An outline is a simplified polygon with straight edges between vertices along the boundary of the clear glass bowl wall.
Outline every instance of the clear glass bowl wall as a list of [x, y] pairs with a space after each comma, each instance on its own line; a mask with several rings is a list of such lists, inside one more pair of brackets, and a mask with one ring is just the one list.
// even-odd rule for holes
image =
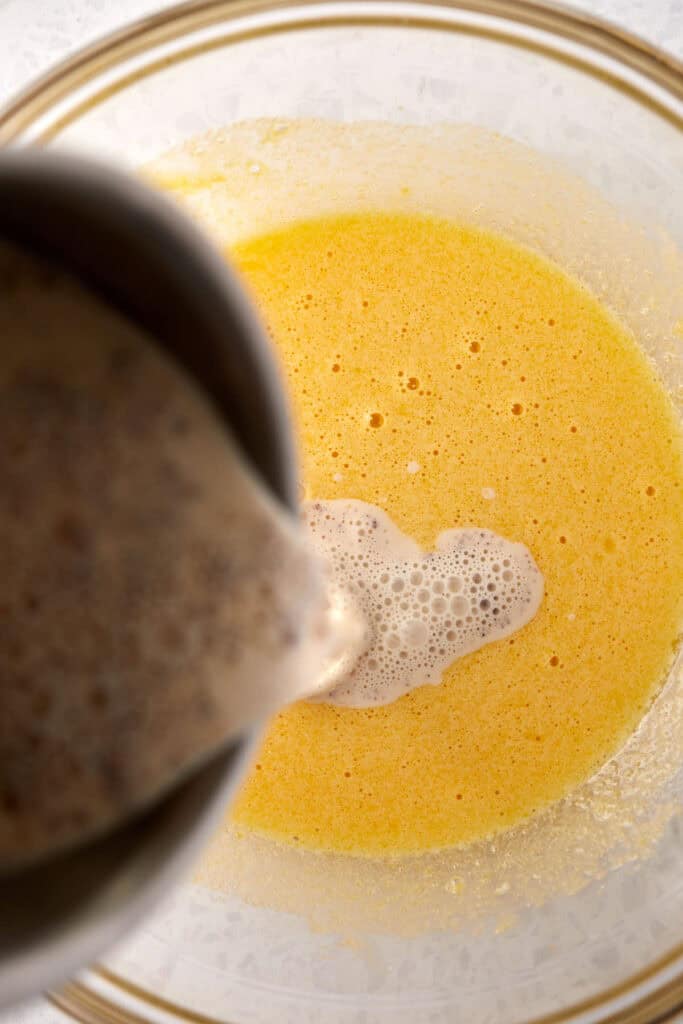
[[[362, 158], [341, 146], [334, 172], [319, 170], [314, 210], [322, 212], [340, 198], [355, 205], [398, 205], [395, 170], [412, 181], [410, 208], [452, 213], [498, 228], [551, 256], [585, 280], [635, 330], [680, 406], [683, 356], [683, 203], [683, 73], [649, 49], [589, 21], [549, 8], [507, 2], [440, 5], [413, 3], [246, 3], [202, 3], [162, 14], [93, 48], [34, 87], [0, 119], [0, 140], [67, 146], [134, 168], [199, 132], [252, 118], [313, 118], [336, 122], [390, 122], [394, 127], [376, 131]], [[653, 1021], [683, 1002], [683, 827], [679, 813], [683, 791], [683, 682], [678, 664], [637, 740], [575, 798], [494, 844], [399, 862], [359, 862], [280, 849], [264, 840], [236, 842], [226, 864], [227, 891], [219, 894], [191, 881], [125, 946], [56, 996], [63, 1006], [90, 1020], [209, 1020], [256, 1024], [314, 1021], [330, 1024], [467, 1020], [469, 1024], [538, 1020]], [[490, 135], [472, 144], [464, 125], [475, 125], [534, 149], [536, 155]]]

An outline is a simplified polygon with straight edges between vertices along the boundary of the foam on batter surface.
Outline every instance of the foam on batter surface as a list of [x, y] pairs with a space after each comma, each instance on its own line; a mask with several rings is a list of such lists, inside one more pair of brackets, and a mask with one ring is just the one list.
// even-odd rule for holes
[[319, 698], [327, 703], [357, 707], [385, 705], [424, 684], [440, 684], [445, 670], [457, 659], [493, 641], [507, 637], [529, 622], [537, 612], [543, 593], [543, 578], [526, 546], [508, 541], [489, 530], [472, 527], [444, 531], [438, 536], [433, 550], [426, 551], [398, 528], [381, 508], [357, 500], [310, 502], [305, 509], [305, 521], [314, 544], [331, 566], [331, 579], [349, 608], [360, 612], [367, 632], [363, 653], [338, 683]]

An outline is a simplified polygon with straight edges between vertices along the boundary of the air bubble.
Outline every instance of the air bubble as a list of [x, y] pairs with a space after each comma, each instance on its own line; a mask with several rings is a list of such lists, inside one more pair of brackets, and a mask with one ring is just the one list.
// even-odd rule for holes
[[425, 644], [429, 636], [429, 631], [426, 625], [418, 620], [412, 620], [407, 625], [405, 629], [404, 634], [406, 641], [413, 646], [421, 646]]

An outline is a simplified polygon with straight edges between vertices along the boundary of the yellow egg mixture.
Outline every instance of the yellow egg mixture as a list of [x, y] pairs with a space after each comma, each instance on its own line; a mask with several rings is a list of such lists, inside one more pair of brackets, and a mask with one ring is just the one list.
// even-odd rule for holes
[[382, 506], [407, 533], [428, 548], [442, 529], [478, 524], [528, 546], [545, 577], [545, 596], [537, 617], [524, 629], [453, 664], [440, 686], [425, 686], [389, 706], [360, 710], [302, 702], [277, 716], [233, 815], [239, 824], [303, 846], [368, 854], [404, 853], [465, 843], [511, 825], [569, 791], [615, 752], [636, 725], [664, 678], [678, 638], [683, 612], [682, 445], [669, 398], [633, 340], [586, 290], [551, 263], [499, 236], [436, 219], [375, 213], [315, 220], [242, 244], [233, 252], [267, 319], [288, 376], [299, 430], [307, 498], [354, 497]]
[[632, 339], [586, 290], [555, 266], [515, 243], [483, 231], [428, 217], [368, 213], [302, 222], [231, 250], [263, 311], [287, 372], [298, 428], [307, 498], [356, 498], [382, 506], [401, 529], [429, 548], [441, 530], [476, 524], [528, 545], [545, 578], [545, 596], [536, 618], [522, 630], [452, 664], [440, 686], [425, 686], [387, 706], [360, 710], [301, 702], [277, 716], [233, 813], [237, 825], [306, 847], [372, 855], [408, 853], [466, 843], [512, 825], [570, 791], [617, 751], [656, 694], [671, 661], [683, 619], [683, 449], [676, 417], [661, 384]]

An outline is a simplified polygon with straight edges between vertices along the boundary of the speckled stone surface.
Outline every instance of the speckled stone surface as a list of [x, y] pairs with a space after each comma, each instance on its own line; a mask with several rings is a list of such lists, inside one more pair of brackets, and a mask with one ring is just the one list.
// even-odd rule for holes
[[[53, 64], [104, 34], [166, 6], [154, 0], [76, 0], [0, 0], [0, 104]], [[683, 59], [683, 0], [574, 0], [573, 6], [614, 22]], [[66, 1024], [68, 1018], [44, 1001], [37, 1000], [25, 1006], [0, 1015], [0, 1024]], [[683, 1024], [683, 1014], [678, 1023]]]

